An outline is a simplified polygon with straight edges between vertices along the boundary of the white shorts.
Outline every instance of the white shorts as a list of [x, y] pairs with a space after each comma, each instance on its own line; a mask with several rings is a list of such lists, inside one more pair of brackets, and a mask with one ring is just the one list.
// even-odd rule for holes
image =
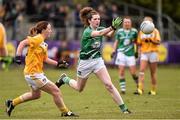
[[115, 64], [117, 65], [128, 66], [135, 66], [136, 65], [136, 61], [134, 56], [128, 56], [122, 53], [123, 52], [119, 52], [118, 51], [117, 56], [115, 60]]
[[106, 67], [104, 63], [104, 60], [101, 58], [95, 58], [97, 59], [82, 60], [80, 60], [77, 68], [77, 76], [81, 78], [88, 78], [88, 77], [92, 72], [94, 73], [98, 72], [101, 68]]
[[140, 60], [150, 61], [149, 62], [151, 63], [160, 61], [159, 60], [159, 58], [157, 52], [151, 52], [149, 53], [142, 53], [141, 56]]
[[46, 76], [42, 73], [38, 74], [28, 75], [25, 75], [25, 79], [30, 87], [32, 87], [33, 90], [36, 90], [42, 87], [48, 83], [49, 81]]

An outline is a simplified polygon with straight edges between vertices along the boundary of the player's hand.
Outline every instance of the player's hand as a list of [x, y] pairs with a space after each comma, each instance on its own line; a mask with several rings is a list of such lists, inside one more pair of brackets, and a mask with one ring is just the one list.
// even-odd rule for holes
[[112, 20], [112, 24], [111, 26], [115, 31], [119, 26], [120, 28], [120, 26], [122, 22], [122, 18], [118, 17]]
[[134, 52], [136, 53], [134, 55], [137, 60], [138, 57], [138, 52]]
[[21, 58], [21, 56], [15, 56], [15, 59], [14, 59], [16, 63], [20, 65], [22, 63]]
[[58, 68], [65, 67], [66, 68], [70, 65], [64, 60], [60, 61], [59, 60], [57, 66]]

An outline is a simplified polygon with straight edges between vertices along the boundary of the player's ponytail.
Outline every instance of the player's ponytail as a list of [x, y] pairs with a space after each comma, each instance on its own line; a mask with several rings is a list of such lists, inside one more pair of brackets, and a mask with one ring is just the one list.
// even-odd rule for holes
[[31, 36], [35, 36], [37, 33], [36, 26], [34, 26], [30, 29], [29, 34]]
[[88, 19], [89, 21], [92, 17], [92, 15], [95, 15], [99, 13], [91, 7], [84, 7], [84, 8], [80, 10], [80, 17], [81, 21], [85, 26], [89, 26], [89, 24]]
[[29, 32], [30, 36], [34, 36], [38, 34], [41, 34], [43, 30], [45, 30], [47, 27], [49, 23], [46, 21], [42, 21], [38, 22], [35, 26], [31, 28]]

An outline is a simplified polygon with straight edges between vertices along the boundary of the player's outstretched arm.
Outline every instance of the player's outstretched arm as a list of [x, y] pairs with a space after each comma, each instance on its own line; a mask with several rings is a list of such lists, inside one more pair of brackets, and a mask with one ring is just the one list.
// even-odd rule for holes
[[68, 67], [69, 64], [64, 60], [60, 61], [56, 61], [50, 58], [46, 58], [45, 62], [48, 64], [53, 65], [59, 68], [62, 67]]
[[21, 44], [19, 44], [16, 52], [15, 61], [17, 64], [21, 64], [21, 57], [23, 49], [25, 46], [29, 45], [29, 40], [27, 39], [24, 40], [19, 43]]

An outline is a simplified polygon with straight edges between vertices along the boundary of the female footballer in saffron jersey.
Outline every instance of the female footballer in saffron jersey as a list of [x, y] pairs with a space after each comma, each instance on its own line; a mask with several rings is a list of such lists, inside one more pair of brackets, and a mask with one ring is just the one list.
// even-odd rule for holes
[[[157, 80], [156, 75], [158, 59], [158, 47], [160, 43], [161, 40], [159, 31], [155, 28], [153, 32], [149, 34], [144, 34], [141, 30], [139, 33], [138, 37], [139, 51], [141, 55], [140, 56], [140, 67], [138, 83], [138, 90], [134, 93], [139, 95], [143, 94], [144, 90], [144, 82], [145, 70], [147, 66], [148, 65], [149, 65], [151, 77], [151, 81], [152, 87], [150, 91], [149, 92], [150, 95], [156, 95]], [[150, 17], [146, 17], [145, 16], [144, 21], [149, 21], [153, 22], [152, 18]]]
[[61, 115], [64, 116], [77, 116], [69, 110], [66, 106], [63, 100], [62, 95], [60, 91], [57, 86], [46, 77], [43, 72], [43, 62], [53, 65], [58, 67], [65, 64], [65, 62], [58, 62], [48, 58], [48, 54], [47, 52], [48, 44], [44, 42], [46, 38], [50, 37], [50, 36], [52, 32], [51, 25], [46, 21], [39, 21], [30, 31], [30, 35], [32, 35], [27, 37], [27, 38], [20, 42], [17, 49], [15, 62], [19, 64], [21, 64], [21, 57], [22, 51], [25, 46], [28, 46], [28, 51], [26, 56], [25, 61], [24, 75], [27, 82], [31, 88], [31, 91], [27, 92], [16, 98], [12, 100], [6, 100], [6, 112], [10, 117], [11, 113], [15, 106], [19, 105], [18, 104], [32, 100], [39, 99], [41, 96], [41, 91], [43, 91], [52, 95], [54, 102], [58, 108], [62, 113]]

